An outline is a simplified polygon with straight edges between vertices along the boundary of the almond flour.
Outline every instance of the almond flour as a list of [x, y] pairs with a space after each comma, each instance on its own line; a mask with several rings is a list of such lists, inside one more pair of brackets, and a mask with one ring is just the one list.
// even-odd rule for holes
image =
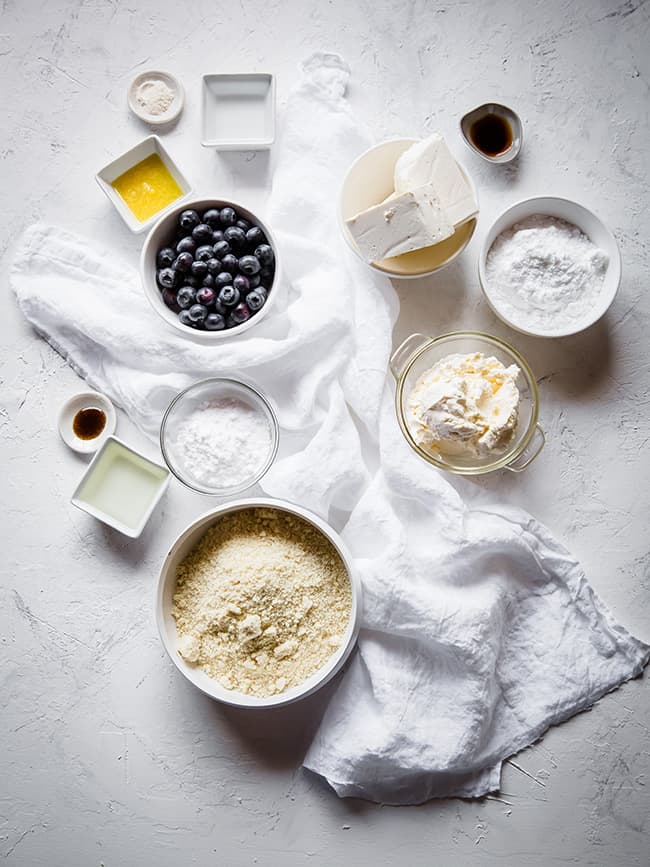
[[319, 531], [298, 516], [273, 509], [251, 508], [225, 515], [209, 530], [177, 570], [173, 610], [178, 632], [178, 651], [185, 660], [198, 666], [228, 689], [258, 696], [272, 696], [298, 685], [323, 666], [342, 643], [351, 611], [351, 588], [348, 573], [337, 551]]

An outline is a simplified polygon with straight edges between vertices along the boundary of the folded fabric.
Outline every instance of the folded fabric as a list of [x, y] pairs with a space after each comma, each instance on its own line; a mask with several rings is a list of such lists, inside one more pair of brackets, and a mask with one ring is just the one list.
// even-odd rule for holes
[[289, 99], [269, 208], [287, 278], [275, 312], [239, 338], [204, 347], [181, 339], [153, 313], [138, 286], [137, 272], [100, 247], [54, 227], [36, 226], [27, 231], [16, 254], [10, 278], [22, 311], [45, 338], [95, 387], [107, 393], [148, 433], [155, 437], [165, 405], [180, 388], [204, 375], [242, 375], [257, 382], [274, 401], [283, 434], [279, 459], [263, 481], [264, 491], [310, 507], [342, 528], [364, 586], [364, 612], [359, 647], [330, 704], [304, 764], [327, 779], [338, 793], [403, 805], [445, 795], [478, 796], [498, 787], [502, 760], [538, 738], [547, 727], [594, 703], [600, 696], [641, 671], [650, 656], [650, 648], [620, 628], [590, 588], [579, 565], [542, 526], [520, 510], [468, 507], [441, 473], [427, 467], [406, 445], [396, 423], [386, 376], [392, 329], [399, 306], [389, 282], [374, 280], [343, 246], [337, 227], [336, 194], [348, 164], [370, 143], [344, 97], [350, 71], [338, 56], [320, 54], [304, 63], [302, 79]]

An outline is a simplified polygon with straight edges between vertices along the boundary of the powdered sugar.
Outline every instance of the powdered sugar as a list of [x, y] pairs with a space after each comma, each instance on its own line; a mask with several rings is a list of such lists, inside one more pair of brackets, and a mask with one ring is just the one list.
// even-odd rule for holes
[[175, 458], [190, 481], [212, 488], [228, 488], [240, 486], [255, 476], [268, 459], [273, 443], [272, 431], [267, 419], [258, 409], [236, 398], [223, 398], [203, 402], [189, 415], [178, 423], [172, 446]]
[[576, 226], [555, 217], [536, 215], [516, 224], [498, 236], [489, 251], [486, 264], [487, 293], [494, 306], [512, 323], [526, 330], [549, 334], [577, 325], [589, 316], [600, 296], [608, 264], [607, 254], [593, 244], [587, 236]]

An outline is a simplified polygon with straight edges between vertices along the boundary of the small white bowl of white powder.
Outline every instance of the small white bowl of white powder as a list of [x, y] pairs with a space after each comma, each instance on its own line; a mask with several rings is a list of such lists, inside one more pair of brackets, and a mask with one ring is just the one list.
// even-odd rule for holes
[[169, 73], [157, 70], [150, 70], [138, 74], [131, 83], [128, 90], [128, 104], [133, 113], [150, 126], [157, 126], [171, 123], [177, 119], [183, 109], [184, 101], [184, 90], [179, 80]]
[[601, 318], [615, 298], [621, 279], [620, 254], [614, 236], [598, 217], [582, 205], [560, 197], [537, 197], [522, 201], [510, 207], [496, 220], [486, 236], [479, 259], [479, 277], [486, 299], [496, 315], [516, 330], [533, 336], [564, 337], [583, 331]]
[[178, 394], [170, 404], [163, 418], [160, 433], [161, 449], [167, 466], [180, 481], [194, 491], [215, 496], [227, 496], [244, 491], [258, 482], [271, 466], [277, 452], [279, 441], [279, 426], [274, 412], [268, 400], [255, 388], [237, 380], [221, 378], [212, 378], [199, 381]]

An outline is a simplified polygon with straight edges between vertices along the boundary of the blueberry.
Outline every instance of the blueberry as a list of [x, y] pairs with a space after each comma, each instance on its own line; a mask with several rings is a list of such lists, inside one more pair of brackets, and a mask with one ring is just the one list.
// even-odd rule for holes
[[193, 323], [197, 323], [201, 322], [205, 319], [208, 314], [208, 310], [204, 305], [200, 304], [194, 304], [188, 311], [189, 316]]
[[177, 253], [188, 252], [194, 254], [196, 250], [196, 243], [191, 236], [185, 236], [177, 243], [176, 248]]
[[211, 227], [204, 223], [201, 223], [194, 228], [191, 235], [198, 244], [206, 244], [212, 241], [212, 231]]
[[189, 286], [196, 289], [199, 285], [199, 281], [195, 275], [191, 274], [183, 276], [183, 281], [184, 285]]
[[218, 297], [218, 301], [226, 307], [233, 307], [240, 302], [240, 292], [232, 285], [228, 284], [221, 287]]
[[239, 268], [241, 272], [248, 276], [257, 274], [260, 270], [261, 266], [259, 261], [256, 256], [246, 255], [239, 258]]
[[209, 306], [215, 301], [216, 295], [213, 289], [205, 286], [198, 290], [196, 296], [196, 300], [200, 305]]
[[267, 295], [265, 290], [261, 287], [246, 294], [246, 304], [252, 312], [255, 312], [262, 308], [262, 307], [266, 301]]
[[212, 250], [213, 254], [216, 258], [223, 259], [223, 257], [231, 252], [230, 247], [227, 241], [223, 240], [218, 242], [213, 245]]
[[176, 256], [175, 252], [171, 247], [166, 247], [159, 250], [156, 261], [158, 268], [162, 269], [170, 267]]
[[263, 267], [259, 273], [260, 278], [261, 276], [262, 281], [268, 284], [272, 283], [274, 274], [274, 267]]
[[197, 248], [195, 255], [195, 260], [206, 262], [213, 257], [213, 250], [212, 246], [208, 245], [204, 245]]
[[217, 297], [214, 303], [213, 308], [213, 312], [219, 313], [225, 319], [228, 313], [229, 309], [226, 305], [221, 302], [218, 297]]
[[221, 225], [225, 227], [234, 225], [237, 219], [237, 215], [234, 209], [230, 207], [225, 207], [221, 210], [220, 217], [220, 221]]
[[245, 219], [241, 218], [236, 221], [235, 225], [246, 233], [251, 227], [251, 223]]
[[201, 222], [198, 213], [194, 210], [185, 210], [180, 214], [178, 222], [181, 229], [182, 229], [186, 232], [190, 232]]
[[246, 244], [246, 234], [242, 229], [236, 226], [229, 226], [224, 233], [224, 238], [231, 246], [234, 250], [241, 250]]
[[234, 277], [228, 272], [221, 271], [214, 278], [216, 287], [221, 287], [232, 283]]
[[204, 212], [202, 222], [214, 228], [219, 225], [219, 220], [220, 214], [219, 210], [214, 208], [208, 210]]
[[251, 312], [246, 303], [242, 302], [237, 305], [231, 312], [228, 317], [227, 323], [228, 327], [235, 327], [248, 320], [251, 316]]
[[177, 283], [179, 275], [173, 268], [167, 267], [157, 272], [157, 281], [162, 288], [173, 289]]
[[249, 279], [245, 276], [241, 274], [237, 274], [233, 280], [233, 285], [243, 294], [247, 293], [251, 288]]
[[208, 266], [206, 261], [198, 260], [194, 261], [191, 267], [191, 273], [197, 278], [201, 279], [207, 275], [208, 271]]
[[186, 309], [192, 306], [196, 300], [197, 294], [194, 288], [185, 285], [177, 292], [176, 301], [179, 307], [183, 309]]
[[178, 315], [178, 319], [183, 325], [191, 327], [195, 327], [194, 321], [191, 318], [188, 310], [182, 309]]
[[246, 238], [248, 243], [251, 247], [255, 247], [261, 244], [266, 243], [266, 237], [261, 229], [257, 226], [252, 226], [246, 233]]
[[216, 258], [210, 258], [206, 263], [209, 273], [213, 274], [217, 274], [222, 271], [222, 264], [220, 260]]
[[174, 290], [167, 289], [163, 289], [162, 293], [162, 297], [163, 301], [167, 307], [175, 312], [179, 312], [180, 308], [177, 302], [177, 296]]
[[230, 273], [234, 275], [238, 269], [238, 259], [233, 254], [229, 253], [224, 256], [222, 260], [222, 270]]
[[224, 240], [224, 232], [219, 229], [213, 231], [212, 236], [212, 243], [215, 244], [219, 242]]
[[210, 313], [206, 318], [204, 324], [206, 330], [213, 331], [223, 330], [225, 327], [225, 321], [224, 316], [218, 313]]
[[261, 278], [260, 274], [256, 274], [248, 277], [249, 285], [251, 289], [258, 288], [261, 283]]
[[173, 264], [172, 268], [181, 273], [185, 273], [189, 272], [194, 261], [192, 254], [188, 252], [183, 252], [178, 255]]
[[271, 246], [267, 244], [261, 244], [255, 249], [254, 254], [257, 258], [263, 267], [268, 267], [272, 265], [274, 261], [274, 255]]
[[208, 272], [201, 282], [203, 287], [213, 288], [215, 284], [214, 283], [214, 276]]

